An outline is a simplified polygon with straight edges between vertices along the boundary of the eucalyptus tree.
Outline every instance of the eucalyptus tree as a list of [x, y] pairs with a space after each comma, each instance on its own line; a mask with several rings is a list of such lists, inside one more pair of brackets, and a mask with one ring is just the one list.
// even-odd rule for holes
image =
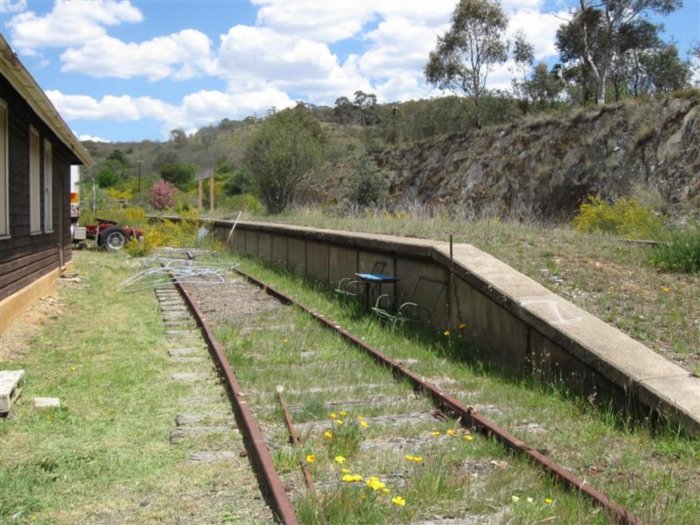
[[458, 95], [467, 95], [473, 100], [474, 108], [472, 117], [474, 125], [480, 128], [482, 124], [480, 102], [486, 90], [487, 79], [494, 66], [507, 60], [508, 43], [503, 37], [508, 24], [508, 20], [497, 0], [460, 0], [454, 11], [450, 29], [438, 39], [436, 48], [430, 54], [424, 72], [427, 82], [441, 89], [446, 89]]
[[581, 68], [583, 81], [592, 81], [597, 104], [604, 104], [608, 79], [615, 61], [626, 52], [625, 42], [630, 42], [629, 35], [639, 31], [648, 31], [650, 27], [659, 28], [648, 23], [641, 23], [648, 14], [669, 14], [682, 6], [682, 0], [601, 0], [594, 5], [588, 0], [579, 0], [580, 4], [574, 13], [570, 22], [561, 26], [557, 33], [557, 45], [564, 63], [576, 61]]

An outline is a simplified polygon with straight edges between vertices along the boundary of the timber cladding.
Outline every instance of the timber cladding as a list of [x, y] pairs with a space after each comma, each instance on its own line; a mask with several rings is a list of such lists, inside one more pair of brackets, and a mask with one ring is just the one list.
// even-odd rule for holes
[[[4, 77], [0, 76], [0, 97], [7, 105], [8, 118], [7, 135], [8, 150], [9, 238], [0, 238], [0, 301], [29, 285], [71, 259], [70, 212], [70, 165], [75, 162], [75, 156], [34, 111]], [[41, 232], [30, 233], [30, 207], [29, 142], [30, 126], [37, 130], [40, 138], [40, 189], [45, 187], [45, 140], [51, 144], [52, 198], [51, 219], [52, 229], [45, 231], [45, 191], [40, 191]]]

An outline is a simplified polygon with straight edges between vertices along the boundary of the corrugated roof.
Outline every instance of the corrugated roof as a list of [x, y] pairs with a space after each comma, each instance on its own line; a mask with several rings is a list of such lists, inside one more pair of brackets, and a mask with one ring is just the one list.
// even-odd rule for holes
[[57, 136], [82, 164], [89, 166], [93, 166], [93, 160], [87, 151], [62, 118], [52, 103], [41, 88], [21, 62], [0, 32], [0, 72], [26, 101], [34, 111]]

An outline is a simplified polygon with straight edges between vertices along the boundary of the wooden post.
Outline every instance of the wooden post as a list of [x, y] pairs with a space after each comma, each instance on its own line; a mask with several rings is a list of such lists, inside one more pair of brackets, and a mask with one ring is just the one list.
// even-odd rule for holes
[[201, 178], [198, 182], [198, 210], [201, 214], [202, 211], [203, 205], [203, 181]]
[[213, 174], [212, 175], [209, 179], [210, 193], [210, 212], [214, 211], [215, 204], [214, 199], [215, 199], [214, 188], [214, 184], [215, 180]]

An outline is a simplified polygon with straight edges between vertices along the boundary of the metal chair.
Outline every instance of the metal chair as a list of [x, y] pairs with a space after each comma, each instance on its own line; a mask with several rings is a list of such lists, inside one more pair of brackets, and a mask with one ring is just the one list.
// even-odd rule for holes
[[387, 294], [380, 295], [371, 310], [380, 318], [390, 322], [393, 331], [397, 324], [416, 323], [431, 324], [431, 317], [446, 289], [446, 282], [428, 277], [419, 277], [413, 290], [408, 299], [401, 302], [400, 298]]

